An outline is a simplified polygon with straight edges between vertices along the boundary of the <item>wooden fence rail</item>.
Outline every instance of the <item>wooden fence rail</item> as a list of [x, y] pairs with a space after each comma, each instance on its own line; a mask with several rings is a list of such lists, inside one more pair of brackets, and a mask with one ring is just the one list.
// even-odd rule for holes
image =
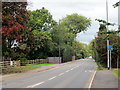
[[21, 66], [23, 64], [42, 64], [49, 63], [48, 59], [37, 59], [35, 60], [27, 60], [27, 62], [25, 61], [19, 61], [21, 60], [15, 61], [16, 60], [10, 61], [2, 61], [0, 62], [0, 66], [4, 67], [15, 66]]
[[61, 63], [61, 57], [49, 57], [46, 59], [42, 59], [28, 60], [24, 61], [16, 60], [10, 60], [12, 59], [5, 60], [1, 61], [3, 60], [0, 61], [0, 66], [3, 67], [5, 67], [14, 66], [12, 67], [16, 66], [20, 66], [24, 64], [39, 64], [52, 63]]

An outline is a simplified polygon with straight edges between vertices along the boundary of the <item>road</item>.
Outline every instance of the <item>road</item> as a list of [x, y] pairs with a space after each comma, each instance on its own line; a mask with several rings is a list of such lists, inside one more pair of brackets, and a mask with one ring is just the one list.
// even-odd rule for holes
[[8, 80], [3, 78], [3, 88], [88, 88], [90, 84], [94, 72], [96, 67], [96, 62], [95, 64], [94, 60], [75, 60], [77, 61], [72, 61], [74, 62], [64, 64], [64, 65], [54, 69], [49, 70], [42, 72], [38, 72], [35, 74], [28, 76], [20, 78], [17, 78], [12, 80]]

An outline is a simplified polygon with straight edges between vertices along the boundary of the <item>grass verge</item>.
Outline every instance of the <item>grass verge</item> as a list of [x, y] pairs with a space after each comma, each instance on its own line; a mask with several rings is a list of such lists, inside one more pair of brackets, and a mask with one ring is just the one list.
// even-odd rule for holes
[[5, 74], [15, 73], [19, 73], [29, 71], [35, 69], [41, 68], [41, 66], [44, 66], [58, 64], [56, 63], [48, 63], [46, 64], [27, 64], [26, 66], [14, 67], [10, 67], [2, 68], [2, 73]]
[[100, 71], [98, 70], [103, 70], [105, 68], [101, 67], [97, 67], [96, 71], [97, 70]]
[[120, 70], [112, 70], [112, 73], [118, 77], [120, 80]]
[[98, 67], [97, 66], [96, 70], [99, 70], [97, 71], [102, 70], [104, 69], [101, 64], [97, 63]]

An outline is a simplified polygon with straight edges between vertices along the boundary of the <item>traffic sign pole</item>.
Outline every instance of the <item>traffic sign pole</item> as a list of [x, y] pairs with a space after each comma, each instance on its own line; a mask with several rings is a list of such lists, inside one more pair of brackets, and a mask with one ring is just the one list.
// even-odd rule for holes
[[110, 51], [110, 71], [111, 69], [111, 49]]
[[109, 40], [107, 40], [107, 60], [108, 58], [107, 63], [108, 71], [110, 66], [109, 64], [109, 60], [110, 62], [109, 57], [109, 47], [108, 49], [109, 44]]
[[113, 49], [112, 45], [108, 45], [107, 47], [109, 52], [109, 56], [110, 54], [109, 59], [108, 65], [109, 63], [109, 68], [107, 68], [111, 70], [112, 65], [111, 67], [111, 58], [112, 60], [111, 56], [111, 52]]

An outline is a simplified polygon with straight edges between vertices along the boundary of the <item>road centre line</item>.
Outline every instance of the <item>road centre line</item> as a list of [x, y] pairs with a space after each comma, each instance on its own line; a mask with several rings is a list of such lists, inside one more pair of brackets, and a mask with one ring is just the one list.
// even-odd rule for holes
[[[39, 83], [32, 85], [25, 87], [27, 88], [32, 88], [42, 84], [46, 82], [44, 81]], [[51, 80], [57, 77], [58, 76], [55, 76], [49, 79], [47, 80]]]
[[65, 71], [67, 72], [71, 71], [69, 70]]
[[27, 88], [33, 88], [34, 87], [42, 84], [46, 82], [45, 81], [32, 85], [25, 87]]
[[58, 76], [55, 76], [49, 79], [47, 80], [51, 80], [57, 77]]
[[[39, 83], [28, 86], [25, 88], [33, 88], [46, 82], [44, 81], [40, 82]], [[81, 65], [74, 67], [69, 70], [65, 71], [67, 72], [68, 72], [80, 66]], [[57, 76], [54, 76], [54, 77], [47, 79], [50, 80], [51, 80], [57, 77]], [[60, 73], [58, 76], [61, 76], [66, 73], [64, 72], [65, 73]], [[54, 69], [58, 68], [60, 67], [56, 67]], [[71, 67], [73, 66], [68, 66]]]
[[64, 74], [65, 73], [61, 73], [57, 76], [60, 76]]
[[[44, 81], [41, 82], [33, 85], [32, 85], [25, 87], [28, 88], [33, 88], [46, 82]], [[81, 65], [74, 67], [69, 70], [65, 71], [68, 72], [80, 66]], [[57, 76], [54, 76], [54, 77], [47, 79], [50, 80], [51, 80], [57, 77]], [[65, 73], [60, 73], [58, 76], [61, 76]], [[60, 67], [57, 67], [53, 69], [59, 68]], [[71, 66], [70, 66], [68, 67], [73, 67]]]
[[75, 66], [78, 67], [80, 66]]

